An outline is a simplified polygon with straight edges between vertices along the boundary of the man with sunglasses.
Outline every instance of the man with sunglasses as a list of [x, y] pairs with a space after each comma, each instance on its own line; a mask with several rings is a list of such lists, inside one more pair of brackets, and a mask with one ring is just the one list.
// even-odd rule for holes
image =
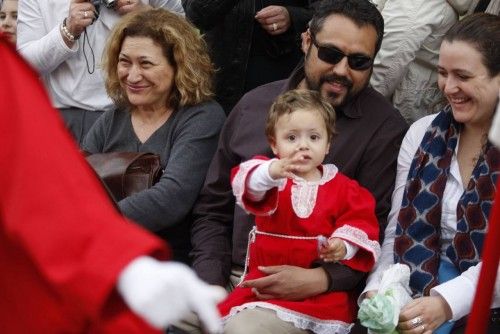
[[[309, 29], [302, 34], [302, 47], [305, 57], [303, 65], [299, 66], [288, 80], [266, 84], [246, 94], [232, 111], [222, 131], [219, 146], [208, 172], [206, 182], [193, 211], [192, 241], [193, 247], [193, 265], [199, 276], [208, 282], [225, 286], [229, 283], [235, 283], [244, 266], [249, 232], [254, 224], [253, 218], [236, 206], [230, 183], [231, 168], [256, 155], [273, 156], [264, 134], [264, 123], [269, 107], [278, 95], [290, 89], [301, 88], [317, 90], [336, 108], [338, 135], [334, 138], [325, 162], [336, 164], [343, 173], [356, 180], [373, 194], [377, 201], [376, 211], [382, 231], [385, 225], [394, 183], [399, 146], [407, 128], [406, 122], [387, 100], [368, 86], [372, 68], [372, 62], [380, 46], [383, 34], [383, 19], [376, 7], [367, 0], [335, 0], [325, 2], [318, 7], [309, 25]], [[245, 282], [264, 301], [271, 298], [296, 300], [330, 291], [354, 289], [365, 275], [338, 263], [325, 264], [319, 261], [307, 269], [290, 266], [279, 266], [260, 268], [267, 276], [259, 279]], [[308, 333], [281, 319], [272, 309], [244, 309], [237, 316], [241, 320], [240, 333], [262, 332], [259, 328], [268, 328], [270, 333]]]

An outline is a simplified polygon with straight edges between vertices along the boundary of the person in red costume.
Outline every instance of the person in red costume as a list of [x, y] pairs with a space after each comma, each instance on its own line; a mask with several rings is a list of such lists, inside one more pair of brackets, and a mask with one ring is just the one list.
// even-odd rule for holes
[[0, 78], [0, 138], [2, 145], [0, 152], [0, 267], [0, 332], [5, 333], [142, 333], [158, 332], [190, 311], [197, 312], [209, 332], [219, 331], [219, 319], [215, 305], [225, 295], [221, 288], [213, 287], [201, 282], [189, 268], [179, 263], [158, 261], [167, 259], [168, 251], [163, 242], [121, 216], [113, 206], [90, 168], [84, 160], [56, 112], [51, 106], [48, 97], [34, 71], [20, 58], [7, 40], [0, 35], [0, 58], [2, 62], [2, 74]]

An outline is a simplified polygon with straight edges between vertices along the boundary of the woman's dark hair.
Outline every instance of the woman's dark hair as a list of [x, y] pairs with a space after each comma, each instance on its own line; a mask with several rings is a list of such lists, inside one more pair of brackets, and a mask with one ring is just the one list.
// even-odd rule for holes
[[449, 42], [460, 41], [468, 43], [476, 49], [482, 56], [484, 66], [486, 67], [491, 77], [498, 75], [500, 72], [500, 17], [496, 15], [484, 13], [478, 13], [466, 17], [451, 27], [444, 37], [443, 41]]
[[384, 21], [382, 16], [374, 4], [367, 0], [330, 0], [328, 1], [323, 1], [315, 6], [315, 12], [309, 24], [309, 28], [312, 36], [316, 36], [318, 32], [322, 30], [325, 20], [330, 16], [335, 14], [347, 17], [360, 27], [367, 26], [365, 25], [373, 26], [377, 34], [377, 38], [374, 57], [381, 47], [384, 31]]

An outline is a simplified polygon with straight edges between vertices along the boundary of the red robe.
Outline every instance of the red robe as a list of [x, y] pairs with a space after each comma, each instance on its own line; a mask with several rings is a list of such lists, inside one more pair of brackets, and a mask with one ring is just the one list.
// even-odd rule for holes
[[163, 242], [123, 218], [113, 207], [106, 194], [85, 162], [48, 98], [36, 74], [21, 59], [7, 41], [0, 36], [0, 58], [1, 62], [0, 85], [0, 260], [0, 333], [154, 333], [158, 332], [134, 315], [125, 305], [115, 290], [117, 277], [126, 264], [138, 256], [148, 254], [166, 259], [167, 251]]
[[[268, 235], [258, 234], [250, 237], [250, 247], [247, 280], [254, 279], [264, 276], [256, 266], [290, 265], [310, 268], [313, 262], [318, 259], [318, 236], [338, 237], [360, 247], [353, 259], [340, 261], [354, 269], [366, 272], [371, 270], [380, 252], [378, 241], [379, 228], [375, 213], [375, 202], [372, 195], [354, 181], [339, 173], [334, 165], [322, 166], [323, 176], [319, 182], [305, 184], [288, 179], [281, 189], [274, 188], [267, 192], [263, 200], [256, 203], [248, 200], [246, 185], [249, 174], [267, 158], [258, 158], [242, 164], [233, 171], [233, 189], [238, 203], [250, 213], [256, 215], [256, 229]], [[249, 288], [237, 287], [219, 307], [220, 312], [226, 319], [240, 310], [257, 306], [276, 310], [279, 318], [293, 322], [296, 327], [311, 330], [316, 333], [347, 333], [356, 317], [356, 296], [350, 292], [330, 292], [299, 301], [276, 300], [259, 301]], [[293, 239], [274, 236], [283, 235], [295, 237]]]

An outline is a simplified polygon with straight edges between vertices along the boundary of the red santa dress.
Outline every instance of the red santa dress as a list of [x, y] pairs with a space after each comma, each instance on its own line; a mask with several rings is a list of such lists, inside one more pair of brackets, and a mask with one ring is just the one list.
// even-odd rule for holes
[[[241, 164], [233, 170], [233, 189], [238, 203], [248, 212], [255, 215], [256, 227], [249, 236], [249, 249], [244, 281], [265, 276], [256, 268], [260, 266], [289, 265], [310, 268], [313, 262], [318, 259], [318, 236], [335, 237], [345, 240], [359, 247], [354, 257], [340, 262], [357, 270], [367, 272], [372, 268], [380, 252], [380, 246], [378, 242], [379, 227], [375, 214], [375, 203], [371, 194], [356, 182], [338, 172], [337, 167], [331, 164], [321, 166], [322, 176], [320, 180], [311, 182], [299, 178], [283, 180], [281, 185], [266, 192], [264, 199], [256, 203], [248, 199], [246, 186], [249, 174], [268, 159], [259, 157]], [[274, 310], [280, 319], [291, 322], [297, 327], [317, 333], [348, 333], [356, 317], [356, 296], [347, 291], [329, 292], [299, 301], [280, 300], [276, 299], [263, 301], [257, 299], [250, 289], [239, 286], [218, 307], [225, 321], [242, 309], [260, 307]]]
[[163, 242], [134, 224], [125, 220], [113, 206], [90, 168], [85, 162], [57, 113], [52, 107], [36, 73], [24, 63], [7, 41], [0, 36], [0, 57], [2, 64], [0, 79], [0, 216], [0, 333], [162, 333], [151, 327], [129, 310], [115, 289], [117, 278], [125, 266], [140, 255], [149, 255], [165, 259], [168, 253]]

